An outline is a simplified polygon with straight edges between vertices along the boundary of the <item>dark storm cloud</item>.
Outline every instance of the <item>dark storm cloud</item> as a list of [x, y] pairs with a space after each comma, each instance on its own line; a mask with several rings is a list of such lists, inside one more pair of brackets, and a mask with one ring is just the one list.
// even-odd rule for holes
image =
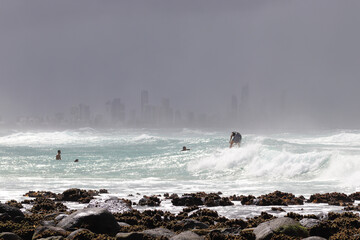
[[360, 19], [358, 15], [359, 3], [355, 1], [211, 1], [200, 0], [168, 1], [163, 0], [137, 1], [9, 1], [0, 1], [0, 70], [2, 115], [41, 114], [51, 114], [69, 109], [73, 105], [87, 103], [100, 112], [107, 100], [119, 97], [126, 103], [128, 109], [138, 109], [140, 102], [140, 90], [145, 89], [149, 90], [151, 102], [159, 104], [162, 98], [170, 98], [173, 106], [181, 110], [188, 109], [207, 113], [226, 112], [233, 94], [241, 98], [241, 88], [248, 83], [249, 89], [249, 107], [259, 118], [265, 114], [274, 121], [280, 120], [271, 116], [283, 113], [281, 121], [322, 121], [326, 119], [352, 125], [358, 121], [357, 103], [360, 99], [357, 92], [360, 86], [359, 51], [360, 34], [357, 28]]

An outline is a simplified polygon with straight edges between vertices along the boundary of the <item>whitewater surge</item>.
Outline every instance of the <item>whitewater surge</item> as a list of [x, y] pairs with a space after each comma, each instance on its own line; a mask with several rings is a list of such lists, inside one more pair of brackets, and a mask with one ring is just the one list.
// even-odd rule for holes
[[[69, 187], [108, 188], [115, 192], [149, 191], [151, 193], [169, 191], [187, 192], [192, 191], [222, 191], [230, 194], [239, 193], [265, 193], [276, 190], [286, 191], [303, 194], [309, 194], [320, 191], [333, 191], [354, 192], [360, 190], [360, 131], [337, 131], [309, 135], [284, 133], [268, 135], [243, 134], [242, 147], [229, 149], [229, 132], [220, 132], [188, 129], [165, 131], [145, 129], [135, 129], [103, 131], [86, 128], [77, 130], [13, 132], [0, 136], [0, 179], [2, 186], [0, 199], [14, 191], [24, 193], [30, 190], [55, 190], [60, 191]], [[62, 161], [56, 161], [55, 156], [58, 149], [62, 150]], [[192, 150], [181, 152], [183, 145]], [[73, 161], [79, 159], [78, 164]]]

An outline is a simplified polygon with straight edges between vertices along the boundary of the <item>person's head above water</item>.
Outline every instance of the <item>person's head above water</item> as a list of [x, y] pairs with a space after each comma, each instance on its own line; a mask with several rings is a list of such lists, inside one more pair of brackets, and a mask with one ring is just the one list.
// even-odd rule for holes
[[182, 151], [187, 151], [191, 149], [186, 148], [186, 146], [183, 146]]
[[61, 154], [61, 150], [58, 150], [58, 154]]

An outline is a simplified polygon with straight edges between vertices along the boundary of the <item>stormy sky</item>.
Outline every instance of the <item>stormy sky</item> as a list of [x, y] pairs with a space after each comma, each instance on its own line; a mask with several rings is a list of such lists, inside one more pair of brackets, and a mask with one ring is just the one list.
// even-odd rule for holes
[[255, 118], [268, 117], [270, 127], [273, 122], [294, 122], [301, 124], [327, 125], [341, 128], [360, 127], [359, 95], [360, 85], [360, 2], [353, 0], [306, 0], [302, 1], [212, 0], [66, 0], [57, 1], [36, 0], [0, 0], [0, 116], [45, 115], [68, 111], [72, 106], [82, 103], [90, 105], [94, 112], [103, 110], [106, 101], [120, 97], [128, 110], [140, 108], [140, 90], [149, 90], [149, 102], [160, 105], [162, 98], [169, 98], [172, 107], [181, 111], [192, 111], [211, 114], [227, 112], [231, 103], [231, 95], [237, 96], [240, 104], [242, 88], [247, 85], [249, 89], [247, 108]]

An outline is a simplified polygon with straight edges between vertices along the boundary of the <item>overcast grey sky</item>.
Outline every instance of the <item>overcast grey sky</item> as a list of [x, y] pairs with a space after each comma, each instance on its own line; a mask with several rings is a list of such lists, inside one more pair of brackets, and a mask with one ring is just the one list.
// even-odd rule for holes
[[0, 0], [0, 115], [49, 114], [68, 110], [71, 106], [82, 103], [94, 106], [94, 111], [101, 108], [107, 100], [120, 96], [128, 110], [138, 108], [140, 104], [140, 92], [143, 88], [149, 91], [151, 103], [160, 104], [162, 98], [170, 98], [174, 109], [210, 112], [227, 112], [232, 94], [241, 97], [241, 87], [248, 83], [250, 89], [249, 106], [253, 111], [277, 115], [282, 98], [286, 100], [285, 109], [288, 116], [302, 116], [309, 121], [320, 123], [330, 119], [339, 127], [360, 127], [359, 111], [360, 89], [360, 1], [308, 0], [299, 1], [215, 0], [64, 0], [58, 1], [36, 0]]

